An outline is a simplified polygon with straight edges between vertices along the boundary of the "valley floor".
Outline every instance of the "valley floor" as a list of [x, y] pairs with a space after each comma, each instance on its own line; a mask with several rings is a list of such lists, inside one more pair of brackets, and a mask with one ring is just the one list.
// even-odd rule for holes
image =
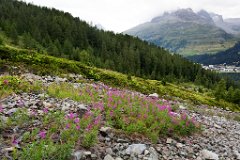
[[[151, 143], [148, 139], [138, 134], [131, 134], [129, 135], [113, 128], [105, 127], [101, 127], [98, 136], [98, 140], [96, 144], [88, 149], [78, 146], [72, 153], [72, 159], [77, 160], [83, 159], [126, 160], [130, 159], [135, 160], [141, 159], [146, 160], [170, 159], [174, 160], [195, 159], [199, 160], [208, 159], [220, 159], [229, 160], [240, 159], [240, 117], [239, 113], [223, 110], [217, 107], [212, 108], [202, 105], [196, 106], [192, 106], [182, 102], [174, 102], [178, 105], [177, 112], [178, 113], [184, 112], [193, 117], [202, 125], [202, 132], [183, 137], [167, 137], [165, 136], [159, 139], [156, 144]], [[91, 109], [91, 106], [74, 101], [68, 98], [62, 99], [52, 97], [42, 93], [19, 93], [17, 94], [12, 94], [0, 100], [2, 107], [0, 114], [1, 123], [7, 123], [7, 119], [15, 112], [17, 112], [18, 108], [23, 107], [36, 116], [44, 115], [43, 109], [54, 111], [61, 110], [67, 113], [75, 112], [81, 114]], [[16, 148], [21, 150], [21, 141], [23, 137], [23, 133], [30, 129], [28, 127], [16, 127], [6, 130], [0, 130], [1, 134], [0, 139], [0, 159], [13, 159], [12, 154]], [[70, 82], [66, 79], [47, 76], [49, 77], [42, 77], [30, 74], [22, 75], [28, 81], [33, 82], [37, 80], [37, 79], [42, 81], [45, 86], [55, 82], [59, 83], [66, 80], [77, 88], [82, 86], [77, 83]], [[43, 122], [35, 120], [31, 127], [41, 126]], [[16, 142], [11, 145], [5, 140], [13, 139], [14, 141], [16, 137]], [[77, 79], [79, 76], [72, 76], [71, 79]]]

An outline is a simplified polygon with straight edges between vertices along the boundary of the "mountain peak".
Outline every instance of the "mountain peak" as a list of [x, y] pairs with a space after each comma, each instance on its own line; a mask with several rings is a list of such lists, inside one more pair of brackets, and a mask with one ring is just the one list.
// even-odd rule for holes
[[215, 23], [218, 22], [222, 22], [223, 24], [224, 21], [222, 15], [221, 15], [214, 13], [210, 13], [211, 18], [212, 18]]
[[160, 16], [153, 18], [151, 22], [154, 23], [160, 22], [167, 19], [167, 20], [171, 19], [172, 20], [174, 19], [180, 21], [187, 21], [203, 23], [209, 23], [213, 24], [214, 23], [210, 15], [207, 11], [203, 10], [200, 10], [200, 11], [196, 13], [190, 8], [186, 8], [184, 9], [179, 9], [172, 12], [163, 12], [165, 13], [161, 16]]

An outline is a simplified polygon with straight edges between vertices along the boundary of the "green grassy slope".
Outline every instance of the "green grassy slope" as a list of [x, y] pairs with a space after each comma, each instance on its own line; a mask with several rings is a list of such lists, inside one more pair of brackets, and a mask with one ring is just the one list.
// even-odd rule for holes
[[226, 102], [222, 100], [219, 101], [215, 100], [213, 96], [211, 96], [211, 92], [201, 93], [194, 91], [194, 87], [187, 87], [183, 85], [179, 84], [165, 83], [160, 81], [152, 80], [147, 80], [137, 77], [130, 77], [124, 74], [108, 70], [91, 67], [85, 65], [79, 62], [69, 60], [62, 58], [58, 58], [42, 54], [27, 50], [13, 48], [13, 47], [2, 46], [0, 49], [0, 66], [9, 65], [15, 66], [19, 65], [24, 67], [31, 71], [36, 73], [45, 75], [49, 74], [51, 75], [55, 74], [60, 75], [66, 73], [76, 73], [81, 74], [87, 78], [96, 80], [97, 81], [101, 81], [107, 84], [112, 85], [119, 87], [132, 89], [146, 94], [155, 92], [163, 96], [167, 95], [171, 97], [178, 97], [184, 100], [188, 100], [196, 104], [206, 104], [212, 106], [216, 106], [225, 108], [227, 107], [235, 111], [240, 110], [238, 106], [234, 104]]

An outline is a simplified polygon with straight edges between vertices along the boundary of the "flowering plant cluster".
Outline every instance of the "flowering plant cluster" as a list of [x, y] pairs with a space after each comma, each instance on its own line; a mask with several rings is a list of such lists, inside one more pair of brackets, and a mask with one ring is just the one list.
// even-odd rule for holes
[[[29, 159], [26, 157], [32, 157], [36, 156], [40, 159], [44, 159], [46, 155], [55, 159], [61, 159], [57, 156], [65, 157], [63, 159], [67, 159], [71, 154], [71, 150], [59, 154], [58, 150], [67, 150], [66, 148], [73, 148], [80, 146], [88, 148], [94, 145], [98, 140], [97, 138], [100, 127], [107, 126], [121, 130], [127, 133], [138, 133], [144, 135], [156, 143], [160, 136], [169, 135], [179, 136], [191, 134], [199, 129], [199, 125], [193, 117], [191, 118], [185, 113], [180, 114], [173, 111], [171, 107], [172, 103], [162, 99], [149, 97], [145, 95], [127, 90], [112, 88], [101, 83], [86, 84], [79, 87], [75, 87], [71, 84], [64, 83], [59, 85], [53, 84], [46, 88], [47, 93], [51, 96], [61, 98], [70, 98], [88, 105], [88, 110], [83, 113], [74, 112], [70, 110], [64, 112], [57, 109], [48, 108], [44, 107], [39, 110], [37, 109], [27, 109], [24, 101], [20, 99], [15, 103], [19, 110], [11, 115], [9, 118], [6, 125], [1, 127], [0, 129], [7, 130], [11, 128], [17, 127], [26, 131], [21, 135], [16, 135], [11, 142], [13, 146], [21, 145], [24, 149], [15, 154], [23, 159]], [[0, 114], [4, 113], [4, 107], [0, 104]], [[41, 150], [36, 154], [34, 150]], [[36, 121], [41, 123], [36, 123]], [[20, 139], [19, 137], [24, 137]]]

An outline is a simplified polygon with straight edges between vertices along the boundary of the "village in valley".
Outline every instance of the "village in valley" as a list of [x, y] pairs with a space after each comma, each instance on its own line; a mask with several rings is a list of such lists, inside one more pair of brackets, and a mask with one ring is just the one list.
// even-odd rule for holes
[[240, 66], [238, 65], [239, 66], [235, 65], [229, 65], [223, 64], [220, 64], [216, 65], [206, 65], [208, 66], [203, 65], [201, 66], [205, 69], [216, 71], [222, 73], [240, 73]]

